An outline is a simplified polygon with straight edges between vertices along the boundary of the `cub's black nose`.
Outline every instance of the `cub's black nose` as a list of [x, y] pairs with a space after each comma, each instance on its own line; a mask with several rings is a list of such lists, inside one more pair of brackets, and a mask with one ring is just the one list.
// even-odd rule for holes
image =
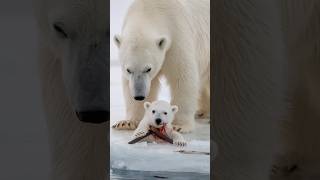
[[159, 125], [160, 124], [162, 120], [159, 118], [158, 117], [155, 121], [157, 122], [155, 123]]
[[140, 101], [142, 101], [146, 98], [143, 96], [135, 96], [134, 99]]
[[76, 112], [77, 116], [79, 119], [79, 120], [83, 122], [97, 124], [102, 123], [108, 121], [108, 120], [110, 113], [109, 111], [83, 111], [79, 112]]

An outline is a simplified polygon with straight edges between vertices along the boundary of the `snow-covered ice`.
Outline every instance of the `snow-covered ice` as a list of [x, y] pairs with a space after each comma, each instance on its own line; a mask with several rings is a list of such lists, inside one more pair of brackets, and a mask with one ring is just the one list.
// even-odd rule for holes
[[[183, 148], [169, 144], [139, 143], [131, 145], [127, 144], [131, 139], [133, 131], [115, 130], [111, 128], [112, 124], [119, 120], [123, 120], [125, 117], [125, 110], [124, 101], [122, 93], [121, 80], [121, 70], [117, 63], [111, 63], [110, 73], [111, 75], [110, 103], [111, 109], [110, 138], [110, 164], [112, 169], [132, 170], [141, 171], [155, 171], [178, 172], [187, 172], [210, 173], [210, 156], [208, 155], [182, 154], [174, 151], [181, 150], [181, 149], [205, 152], [210, 152], [210, 126], [207, 119], [198, 120], [196, 124], [196, 128], [194, 132], [190, 134], [185, 134], [183, 135], [188, 142], [187, 146]], [[170, 94], [166, 86], [163, 85], [158, 99], [170, 101]], [[162, 84], [166, 84], [163, 81]]]

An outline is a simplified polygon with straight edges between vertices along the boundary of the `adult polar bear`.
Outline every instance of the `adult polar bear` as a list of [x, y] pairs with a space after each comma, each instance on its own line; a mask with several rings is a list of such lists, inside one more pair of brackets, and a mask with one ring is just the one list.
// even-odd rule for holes
[[[214, 0], [212, 12], [214, 25], [212, 32], [214, 37], [213, 55], [215, 60], [214, 67], [214, 93], [213, 104], [214, 108], [213, 117], [215, 121], [214, 132], [214, 140], [218, 144], [219, 152], [214, 161], [213, 173], [214, 179], [223, 180], [320, 180], [320, 143], [319, 139], [320, 99], [320, 32], [320, 1], [316, 0], [271, 0], [267, 1], [253, 0], [244, 1], [232, 0]], [[288, 99], [290, 103], [289, 109], [287, 103]]]
[[115, 35], [115, 42], [119, 48], [119, 56], [123, 73], [123, 88], [126, 104], [127, 115], [126, 120], [116, 122], [113, 127], [117, 129], [135, 129], [144, 114], [143, 100], [150, 101], [154, 101], [157, 95], [159, 87], [159, 77], [164, 76], [169, 84], [172, 98], [171, 103], [179, 106], [180, 110], [177, 114], [173, 123], [175, 128], [181, 132], [189, 132], [193, 130], [195, 113], [203, 117], [208, 117], [210, 112], [210, 26], [210, 0], [164, 0], [160, 1], [156, 0], [135, 0], [129, 9], [123, 26], [121, 36]]
[[109, 78], [109, 56], [108, 52], [109, 34], [108, 24], [109, 18], [109, 5], [107, 0], [35, 0], [35, 13], [39, 29], [39, 64], [43, 93], [44, 105], [48, 125], [49, 139], [52, 155], [52, 170], [51, 179], [56, 180], [102, 180], [106, 179], [108, 173], [107, 164], [108, 163], [107, 152], [108, 135], [107, 131], [109, 124], [104, 122], [108, 120], [109, 90], [108, 84]]

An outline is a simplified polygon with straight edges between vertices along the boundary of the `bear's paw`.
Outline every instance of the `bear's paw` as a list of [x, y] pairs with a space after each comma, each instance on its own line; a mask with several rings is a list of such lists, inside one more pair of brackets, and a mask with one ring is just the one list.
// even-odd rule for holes
[[114, 124], [113, 124], [112, 128], [119, 130], [135, 130], [137, 127], [138, 123], [134, 121], [126, 120], [121, 120], [119, 121], [118, 121]]
[[209, 119], [210, 117], [210, 112], [208, 112], [204, 110], [198, 110], [195, 114], [195, 118], [198, 119]]
[[134, 136], [136, 138], [144, 136], [147, 134], [147, 131], [139, 131], [135, 133]]
[[188, 143], [184, 140], [176, 140], [178, 141], [174, 141], [173, 144], [177, 146], [186, 146], [187, 144]]
[[172, 127], [173, 125], [173, 130], [174, 130], [181, 133], [188, 133], [192, 132], [194, 128], [194, 124], [191, 122], [186, 122], [183, 124], [173, 124]]

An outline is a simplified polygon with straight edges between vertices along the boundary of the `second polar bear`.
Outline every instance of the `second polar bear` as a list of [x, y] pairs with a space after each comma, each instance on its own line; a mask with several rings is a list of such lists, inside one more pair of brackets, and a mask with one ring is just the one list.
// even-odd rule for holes
[[[159, 131], [173, 140], [173, 144], [180, 146], [184, 146], [187, 144], [182, 135], [179, 133], [173, 130], [173, 128], [171, 124], [173, 119], [176, 112], [178, 112], [178, 107], [174, 105], [172, 107], [168, 102], [164, 101], [155, 101], [151, 103], [150, 102], [146, 102], [144, 103], [145, 113], [143, 118], [139, 124], [138, 128], [135, 131], [133, 135], [134, 138], [142, 137], [142, 136], [146, 135], [150, 128], [150, 126], [161, 130]], [[155, 136], [151, 135], [147, 137], [143, 140], [150, 142], [160, 142], [163, 140], [161, 140]]]
[[119, 56], [123, 77], [123, 89], [126, 106], [126, 119], [118, 122], [112, 126], [117, 129], [135, 129], [144, 115], [143, 106], [143, 101], [154, 101], [157, 97], [160, 84], [159, 78], [163, 77], [167, 80], [171, 93], [171, 103], [179, 106], [180, 110], [176, 115], [172, 125], [182, 133], [191, 132], [194, 128], [194, 119], [195, 115], [204, 118], [208, 118], [210, 111], [210, 6], [210, 0], [191, 0], [187, 1], [183, 0], [135, 0], [129, 9], [123, 26], [121, 34], [114, 37], [115, 42], [119, 49]]

